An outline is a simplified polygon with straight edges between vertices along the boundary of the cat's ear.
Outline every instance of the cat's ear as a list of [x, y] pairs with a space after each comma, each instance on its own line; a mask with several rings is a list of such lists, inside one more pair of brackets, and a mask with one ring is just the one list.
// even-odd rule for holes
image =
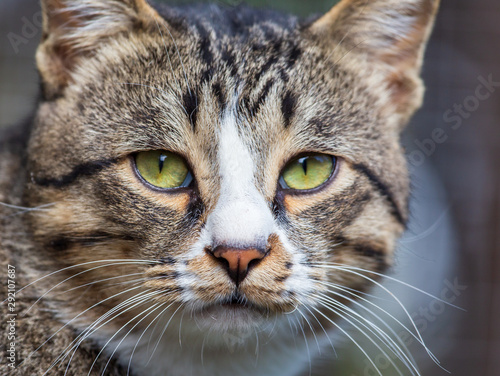
[[310, 26], [310, 31], [330, 49], [340, 49], [348, 61], [350, 54], [359, 56], [373, 68], [385, 74], [384, 80], [396, 109], [409, 115], [420, 106], [423, 90], [419, 77], [425, 48], [428, 39], [432, 28], [439, 4], [439, 0], [342, 0], [325, 15], [319, 19]]
[[42, 0], [43, 26], [42, 39], [36, 55], [38, 69], [41, 75], [44, 93], [47, 98], [57, 96], [71, 81], [71, 76], [80, 60], [91, 55], [107, 40], [116, 36], [121, 33], [127, 33], [140, 28], [152, 27], [163, 21], [156, 11], [147, 4], [146, 0]]

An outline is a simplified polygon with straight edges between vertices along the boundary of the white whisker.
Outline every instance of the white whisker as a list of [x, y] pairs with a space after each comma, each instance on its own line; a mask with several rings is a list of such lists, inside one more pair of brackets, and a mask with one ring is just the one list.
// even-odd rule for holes
[[[107, 278], [83, 284], [61, 292], [56, 294], [55, 296], [61, 295], [84, 287], [90, 286], [111, 280], [123, 278], [127, 278], [133, 276], [139, 275], [143, 275], [143, 273], [134, 273], [130, 274], [122, 275], [119, 276]], [[127, 281], [116, 284], [110, 284], [113, 285], [121, 285], [126, 283], [130, 283], [140, 281], [138, 282], [143, 281], [147, 279], [148, 278], [139, 278], [141, 279], [136, 279], [131, 281]]]
[[376, 371], [380, 376], [383, 376], [379, 369], [376, 365], [372, 359], [366, 352], [352, 336], [347, 333], [347, 331], [343, 329], [335, 322], [330, 318], [321, 312], [321, 311], [314, 307], [310, 307], [322, 316], [339, 330], [347, 336], [355, 345], [365, 356]]
[[314, 329], [312, 325], [305, 314], [299, 309], [296, 309], [306, 322], [315, 340], [316, 344], [318, 348], [319, 354], [321, 354], [321, 348], [317, 337]]
[[166, 324], [160, 336], [157, 341], [152, 353], [147, 363], [148, 364], [149, 364], [153, 357], [161, 341], [161, 339], [166, 331], [171, 321], [175, 315], [183, 306], [183, 304], [181, 304], [174, 312]]
[[[379, 273], [367, 270], [360, 268], [331, 263], [331, 264], [324, 263], [323, 266], [321, 263], [316, 265], [322, 267], [330, 268], [351, 273], [369, 281], [383, 290], [393, 298], [398, 304], [404, 312], [406, 316], [415, 330], [415, 332], [420, 340], [420, 342], [427, 353], [434, 362], [437, 365], [441, 368], [446, 371], [440, 364], [439, 360], [438, 360], [426, 345], [424, 340], [413, 319], [410, 314], [406, 308], [398, 298], [387, 288], [380, 283], [369, 277], [357, 271], [360, 271], [377, 275], [382, 277], [386, 277], [425, 294], [425, 295], [433, 297], [432, 295], [425, 292], [402, 281], [384, 275]], [[435, 299], [442, 300], [434, 297]]]
[[304, 307], [309, 313], [316, 321], [317, 322], [324, 333], [336, 357], [338, 357], [338, 355], [332, 342], [330, 336], [326, 330], [323, 325], [316, 316], [310, 309], [307, 305], [304, 305]]
[[[340, 270], [340, 267], [343, 271], [347, 271], [349, 272], [353, 270], [375, 275], [392, 281], [398, 283], [416, 291], [425, 295], [433, 299], [441, 302], [447, 305], [465, 312], [465, 309], [461, 308], [450, 303], [425, 291], [420, 289], [405, 282], [395, 278], [388, 275], [382, 274], [374, 271], [361, 268], [344, 264], [333, 263], [323, 262], [319, 262], [314, 264], [319, 267], [324, 267], [336, 269]], [[364, 278], [368, 278], [367, 276], [361, 275]], [[371, 279], [370, 278], [371, 282], [376, 282]]]
[[26, 310], [25, 314], [29, 312], [34, 306], [48, 294], [56, 288], [63, 284], [64, 283], [80, 275], [84, 274], [88, 272], [107, 267], [112, 266], [121, 265], [125, 265], [129, 263], [118, 262], [120, 263], [114, 263], [103, 265], [98, 266], [93, 268], [87, 269], [71, 276], [58, 283], [49, 289], [44, 293]]
[[[66, 371], [67, 372], [74, 356], [79, 347], [85, 340], [91, 336], [101, 328], [125, 313], [134, 309], [141, 305], [149, 302], [151, 297], [159, 294], [156, 292], [145, 294], [138, 294], [134, 297], [128, 299], [112, 309], [98, 319], [89, 327], [78, 336], [72, 342], [63, 352], [64, 353], [73, 342], [78, 341], [68, 350], [68, 354], [61, 358], [59, 362], [63, 362], [66, 357], [72, 352]], [[113, 316], [113, 314], [120, 309], [127, 307], [127, 308]], [[110, 316], [112, 317], [101, 325], [98, 324]]]
[[66, 323], [53, 334], [44, 342], [36, 349], [25, 358], [19, 365], [20, 366], [21, 365], [29, 359], [43, 346], [48, 342], [56, 335], [70, 324], [79, 317], [87, 312], [92, 309], [108, 300], [112, 299], [118, 296], [138, 288], [141, 286], [137, 286], [130, 289], [126, 290], [102, 300], [99, 302], [88, 308], [76, 316], [68, 322]]
[[[153, 323], [173, 305], [173, 303], [171, 303], [165, 308], [152, 320], [141, 334], [136, 343], [131, 354], [127, 369], [127, 376], [129, 376], [132, 360], [137, 347], [139, 344], [142, 338], [147, 331]], [[164, 305], [168, 303], [163, 303]]]
[[[88, 334], [91, 328], [98, 324], [99, 320], [100, 320], [112, 314], [116, 311], [120, 309], [128, 306], [132, 304], [136, 300], [142, 298], [145, 292], [141, 292], [127, 299], [123, 302], [113, 308], [96, 320], [81, 333], [73, 339], [73, 340], [61, 353], [53, 362], [50, 368], [46, 372], [45, 374], [50, 371], [53, 367], [59, 363], [62, 363], [68, 356], [70, 351], [74, 349], [76, 350], [79, 346], [87, 337], [86, 335]], [[104, 301], [109, 300], [126, 292], [128, 292], [124, 291], [119, 293], [114, 296], [107, 298], [82, 312], [67, 323], [55, 333], [51, 337], [51, 338], [55, 336], [58, 332], [68, 325], [77, 318], [87, 312], [94, 307], [99, 305], [103, 303]], [[136, 288], [129, 289], [129, 291], [135, 289], [140, 287], [134, 287]], [[50, 340], [49, 338], [44, 344]], [[75, 353], [73, 353], [72, 359]]]
[[[374, 303], [360, 296], [353, 294], [356, 298], [366, 303], [371, 305], [379, 310], [388, 316], [392, 319], [398, 324], [411, 336], [419, 343], [423, 346], [423, 344], [419, 338], [405, 325], [393, 315], [386, 310], [382, 308]], [[345, 299], [349, 301], [353, 304], [364, 310], [375, 317], [381, 322], [395, 335], [395, 333], [393, 330], [382, 318], [354, 299], [334, 291], [328, 290], [330, 293]], [[340, 287], [326, 282], [320, 282], [325, 285], [333, 287], [342, 291], [344, 289]]]
[[117, 331], [112, 335], [106, 343], [101, 349], [92, 364], [87, 376], [90, 376], [92, 370], [99, 357], [104, 351], [107, 346], [119, 332], [130, 324], [135, 320], [142, 315], [147, 314], [138, 321], [123, 337], [119, 342], [111, 354], [102, 372], [102, 376], [104, 376], [104, 373], [113, 357], [119, 347], [132, 331], [144, 320], [157, 309], [163, 305], [160, 303], [157, 303], [148, 308], [143, 311], [134, 317], [125, 324]]
[[60, 269], [59, 269], [44, 276], [39, 278], [16, 291], [16, 295], [17, 294], [36, 283], [49, 277], [54, 275], [65, 271], [83, 266], [100, 263], [106, 262], [107, 263], [111, 262], [113, 263], [118, 262], [122, 262], [126, 265], [127, 264], [142, 264], [161, 263], [158, 261], [141, 260], [131, 259], [116, 259], [112, 260], [96, 260], [88, 262], [77, 264]]
[[[376, 325], [372, 322], [345, 305], [334, 300], [330, 299], [326, 296], [322, 296], [318, 295], [321, 301], [322, 306], [329, 309], [333, 312], [337, 314], [353, 326], [381, 351], [386, 357], [399, 374], [403, 375], [400, 370], [385, 351], [363, 330], [353, 323], [352, 319], [365, 328], [390, 349], [403, 364], [415, 375], [414, 370], [416, 371], [416, 375], [420, 376], [418, 370], [401, 349], [394, 340]], [[348, 319], [345, 315], [349, 316], [352, 320]], [[344, 315], [339, 314], [343, 311]]]

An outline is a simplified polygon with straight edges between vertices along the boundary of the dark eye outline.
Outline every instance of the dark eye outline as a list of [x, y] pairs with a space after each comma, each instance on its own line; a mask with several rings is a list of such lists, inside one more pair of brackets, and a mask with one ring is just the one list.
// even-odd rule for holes
[[[194, 189], [196, 182], [194, 176], [192, 172], [192, 168], [189, 162], [181, 155], [177, 153], [167, 150], [156, 150], [143, 150], [135, 153], [130, 156], [131, 161], [133, 170], [138, 180], [148, 188], [155, 191], [165, 193], [179, 193], [191, 191]], [[180, 186], [172, 188], [162, 188], [154, 185], [146, 180], [142, 175], [138, 169], [136, 161], [137, 155], [149, 151], [155, 151], [166, 152], [174, 154], [178, 156], [183, 160], [186, 165], [188, 169], [188, 173], [184, 181]]]
[[[324, 189], [331, 184], [331, 182], [336, 178], [340, 163], [341, 159], [330, 154], [325, 153], [311, 152], [304, 152], [306, 153], [301, 153], [289, 159], [284, 165], [280, 172], [278, 183], [278, 189], [286, 194], [301, 195], [307, 195], [316, 193]], [[320, 185], [314, 188], [303, 190], [290, 188], [284, 180], [283, 175], [284, 171], [288, 166], [291, 163], [301, 158], [315, 156], [313, 155], [318, 155], [331, 157], [333, 162], [333, 168], [331, 173], [329, 177]]]

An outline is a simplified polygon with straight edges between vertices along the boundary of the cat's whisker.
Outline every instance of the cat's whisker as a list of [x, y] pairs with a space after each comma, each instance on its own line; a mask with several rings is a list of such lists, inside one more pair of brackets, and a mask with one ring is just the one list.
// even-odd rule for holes
[[154, 263], [160, 264], [160, 261], [148, 260], [126, 259], [111, 259], [107, 260], [97, 260], [76, 264], [66, 267], [62, 268], [50, 273], [43, 276], [31, 282], [25, 286], [16, 291], [16, 294], [18, 294], [22, 291], [31, 286], [39, 282], [56, 274], [84, 266], [101, 263], [109, 263], [122, 262], [126, 265], [127, 264], [156, 264]]
[[[122, 308], [124, 308], [134, 303], [137, 299], [141, 299], [147, 291], [141, 291], [141, 292], [127, 299], [123, 302], [118, 305], [107, 311], [107, 313], [101, 316], [97, 319], [76, 337], [61, 353], [53, 362], [52, 365], [46, 372], [48, 372], [58, 363], [62, 363], [69, 353], [74, 347], [78, 342], [78, 346], [79, 346], [81, 338], [86, 339], [86, 335], [89, 331], [90, 328], [96, 326], [100, 319], [102, 321], [103, 317], [106, 317], [112, 314]], [[45, 344], [59, 332], [65, 327], [69, 325], [73, 321], [87, 312], [106, 301], [133, 290], [141, 287], [139, 286], [124, 291], [114, 295], [99, 302], [88, 308], [76, 316], [71, 320], [67, 323], [42, 344], [39, 348]], [[147, 300], [148, 296], [145, 297]]]
[[5, 219], [10, 217], [24, 214], [32, 212], [38, 212], [47, 211], [47, 207], [48, 208], [56, 204], [54, 203], [49, 203], [41, 205], [34, 207], [26, 207], [0, 202], [0, 206], [2, 206], [11, 209], [18, 210], [18, 211], [12, 214], [2, 217]]
[[399, 243], [406, 244], [419, 241], [429, 236], [436, 231], [439, 227], [444, 221], [449, 213], [451, 209], [451, 205], [449, 205], [432, 225], [424, 231], [417, 235], [410, 237], [401, 239]]
[[336, 357], [337, 356], [338, 357], [337, 353], [333, 344], [331, 340], [330, 336], [324, 327], [324, 326], [317, 317], [311, 310], [307, 305], [305, 305], [303, 306], [316, 321], [324, 333], [325, 335], [325, 337], [328, 341]]
[[156, 343], [152, 353], [146, 364], [147, 365], [149, 364], [153, 357], [161, 341], [161, 339], [166, 331], [170, 323], [177, 312], [182, 308], [184, 304], [183, 303], [179, 305], [179, 306], [173, 313], [168, 321], [164, 327], [164, 328], [161, 334]]
[[204, 369], [204, 352], [206, 340], [207, 334], [205, 334], [203, 338], [202, 345], [201, 343], [200, 356], [201, 365]]
[[259, 336], [257, 330], [257, 328], [254, 328], [255, 338], [256, 336], [255, 353], [255, 365], [259, 364], [258, 363], [259, 355]]
[[[107, 278], [83, 284], [72, 288], [61, 292], [54, 295], [57, 296], [62, 295], [79, 289], [108, 281], [113, 280], [124, 278], [127, 278], [132, 276], [143, 275], [143, 273], [131, 273], [133, 274], [128, 274], [112, 277]], [[127, 283], [131, 283], [141, 281], [147, 280], [147, 278], [140, 278], [134, 280], [121, 282], [119, 283], [102, 285], [105, 286], [122, 285]]]
[[343, 329], [334, 321], [318, 309], [314, 307], [310, 307], [319, 314], [339, 330], [350, 339], [353, 343], [364, 355], [368, 360], [369, 362], [380, 376], [383, 376], [381, 372], [373, 360], [362, 347], [347, 331]]
[[[386, 345], [405, 366], [408, 367], [413, 374], [412, 370], [418, 371], [411, 360], [407, 356], [406, 352], [401, 349], [394, 339], [393, 339], [379, 327], [374, 323], [361, 315], [346, 305], [331, 298], [323, 294], [317, 294], [318, 297], [322, 303], [323, 306], [334, 311], [339, 310], [357, 322], [372, 333], [379, 340]], [[379, 346], [368, 335], [362, 332], [377, 348]], [[383, 350], [379, 348], [385, 356], [389, 357]], [[346, 317], [341, 315], [344, 319], [349, 322]], [[350, 323], [359, 330], [351, 321]], [[397, 370], [398, 368], [394, 364], [393, 365]], [[386, 323], [382, 320], [381, 320], [384, 324]], [[396, 336], [396, 338], [400, 338]]]
[[[153, 340], [154, 333], [156, 332], [157, 328], [160, 323], [158, 320], [154, 327], [152, 331], [151, 332], [148, 342], [147, 349], [147, 351], [148, 353], [151, 345], [151, 341]], [[181, 318], [184, 316], [185, 312], [184, 310]], [[169, 306], [169, 307], [174, 304], [175, 303], [171, 303]]]
[[301, 331], [303, 336], [306, 349], [309, 361], [308, 363], [309, 367], [309, 376], [312, 374], [312, 359], [311, 352], [309, 346], [308, 340], [305, 332], [303, 326], [302, 320], [297, 320], [298, 325]]
[[[357, 271], [375, 275], [384, 279], [392, 281], [405, 286], [411, 289], [427, 296], [431, 298], [447, 305], [465, 312], [465, 309], [455, 305], [414, 286], [408, 283], [388, 275], [376, 272], [376, 271], [364, 269], [359, 267], [344, 264], [325, 262], [316, 262], [314, 266], [336, 269], [349, 272], [352, 271]], [[368, 277], [361, 274], [357, 274], [366, 279], [370, 277]], [[370, 282], [375, 282], [372, 278]]]
[[141, 334], [138, 339], [134, 347], [130, 357], [127, 369], [127, 376], [129, 376], [133, 357], [135, 353], [136, 349], [144, 335], [154, 322], [160, 318], [173, 304], [173, 303], [167, 304], [169, 303], [163, 303], [163, 305], [169, 304], [149, 323], [145, 329]]
[[319, 343], [318, 339], [315, 332], [314, 328], [305, 314], [299, 309], [297, 309], [297, 310], [307, 324], [310, 330], [313, 335], [315, 341], [318, 348], [319, 353], [321, 354], [321, 347]]
[[92, 364], [87, 376], [90, 376], [92, 370], [95, 364], [100, 356], [108, 345], [119, 332], [125, 328], [134, 321], [141, 316], [144, 315], [138, 322], [134, 324], [130, 330], [124, 335], [115, 348], [111, 354], [102, 372], [101, 376], [104, 376], [105, 370], [106, 370], [114, 355], [120, 346], [123, 342], [128, 336], [137, 326], [158, 309], [162, 307], [163, 303], [157, 303], [148, 308], [147, 308], [137, 315], [130, 320], [119, 329], [112, 335], [106, 343], [101, 349]]
[[25, 314], [26, 314], [41, 300], [48, 294], [55, 289], [61, 285], [74, 278], [80, 275], [99, 269], [111, 266], [135, 264], [136, 263], [129, 263], [119, 262], [117, 263], [112, 263], [95, 267], [79, 272], [78, 273], [71, 276], [58, 283], [49, 289], [45, 292], [26, 310]]
[[[296, 316], [288, 316], [287, 318], [288, 320], [291, 332], [294, 334], [293, 339], [294, 337], [294, 342], [295, 340], [295, 334], [299, 333], [298, 332], [298, 328], [295, 322], [297, 320]], [[293, 324], [293, 328], [292, 326]]]
[[139, 285], [147, 281], [153, 280], [156, 279], [160, 279], [158, 278], [139, 278], [137, 279], [128, 281], [111, 283], [104, 284], [103, 287], [115, 287], [119, 286], [122, 287], [128, 285]]
[[345, 286], [340, 284], [329, 282], [321, 281], [317, 281], [321, 284], [324, 284], [329, 286], [333, 288], [340, 289], [348, 294], [361, 299], [363, 296], [371, 299], [381, 301], [386, 303], [391, 302], [391, 300], [372, 294], [367, 293], [367, 292]]
[[[402, 372], [392, 359], [387, 353], [377, 342], [369, 333], [371, 333], [376, 339], [380, 341], [397, 355], [397, 354], [386, 341], [385, 335], [387, 336], [383, 331], [379, 331], [379, 334], [376, 333], [377, 331], [364, 324], [363, 321], [357, 318], [349, 312], [349, 310], [344, 308], [343, 305], [333, 305], [328, 301], [320, 299], [320, 305], [325, 308], [336, 314], [356, 329], [376, 347], [385, 357], [394, 368], [399, 375], [403, 376]], [[365, 321], [370, 324], [369, 320]], [[356, 325], [357, 322], [360, 326]], [[414, 375], [413, 371], [411, 375]], [[359, 327], [362, 326], [363, 328]], [[417, 374], [419, 376], [421, 375]]]
[[[348, 291], [345, 292], [352, 294], [356, 298], [366, 303], [371, 305], [381, 311], [388, 316], [404, 329], [411, 336], [419, 343], [423, 345], [420, 339], [405, 325], [393, 315], [386, 310], [382, 308], [374, 303], [358, 295], [352, 293]], [[335, 295], [347, 300], [370, 314], [376, 318], [381, 322], [395, 335], [395, 333], [391, 327], [378, 315], [360, 303], [356, 300], [332, 290], [328, 289], [328, 292]], [[343, 291], [345, 290], [343, 288], [327, 282], [319, 282], [325, 285]]]
[[274, 326], [272, 332], [272, 333], [276, 333], [277, 331], [276, 329], [278, 325], [278, 314], [276, 311], [275, 316]]
[[48, 342], [58, 334], [58, 333], [69, 325], [79, 317], [86, 313], [97, 306], [101, 304], [118, 296], [129, 292], [136, 289], [140, 288], [142, 286], [138, 286], [121, 292], [107, 298], [99, 302], [88, 308], [82, 312], [66, 323], [53, 334], [48, 338], [22, 361], [19, 365], [20, 366], [26, 361], [31, 358], [34, 354]]
[[[415, 322], [404, 305], [402, 303], [389, 289], [373, 279], [361, 273], [358, 273], [358, 271], [379, 276], [380, 277], [385, 278], [403, 285], [414, 290], [432, 298], [445, 304], [464, 311], [463, 309], [441, 299], [405, 282], [389, 276], [376, 272], [357, 267], [335, 263], [323, 263], [325, 267], [336, 269], [338, 270], [352, 273], [365, 279], [382, 289], [392, 297], [403, 310], [406, 316], [415, 330], [419, 342], [425, 350], [434, 363], [445, 372], [450, 372], [442, 366], [437, 358], [430, 350], [427, 346]], [[317, 266], [322, 266], [318, 264]]]
[[[377, 316], [380, 321], [389, 331], [394, 336], [392, 337], [388, 334], [375, 323], [359, 314], [349, 307], [341, 303], [339, 304], [335, 304], [343, 310], [347, 310], [353, 314], [359, 319], [355, 320], [362, 324], [361, 321], [365, 322], [378, 333], [379, 333], [382, 338], [378, 337], [394, 354], [412, 373], [415, 372], [419, 376], [419, 371], [415, 364], [416, 364], [408, 349], [404, 343], [400, 338], [384, 320]], [[323, 297], [328, 301], [332, 302], [332, 300], [327, 296]]]
[[183, 310], [180, 320], [179, 325], [179, 345], [182, 349], [182, 340], [181, 336], [183, 320], [184, 316], [186, 312], [187, 311]]
[[[391, 296], [397, 303], [402, 309], [412, 325], [423, 347], [429, 356], [434, 362], [437, 365], [441, 368], [446, 371], [440, 364], [439, 360], [438, 360], [426, 345], [420, 332], [417, 327], [415, 322], [406, 308], [397, 296], [386, 287], [380, 283], [373, 279], [357, 271], [378, 275], [382, 277], [386, 277], [425, 294], [425, 295], [433, 297], [432, 295], [425, 292], [419, 289], [404, 282], [391, 277], [386, 276], [376, 272], [370, 271], [357, 267], [343, 266], [340, 264], [330, 263], [332, 264], [316, 264], [321, 267], [321, 266], [338, 270], [351, 273], [365, 279], [383, 290]], [[434, 297], [436, 300], [442, 301], [441, 299]]]
[[[149, 303], [151, 298], [158, 294], [155, 292], [144, 294], [139, 294], [123, 302], [106, 313], [96, 320], [79, 335], [75, 339], [62, 353], [67, 353], [60, 360], [61, 364], [71, 352], [72, 354], [67, 366], [67, 370], [68, 370], [72, 360], [80, 345], [88, 338], [100, 329], [120, 316], [144, 304]], [[103, 321], [109, 316], [113, 316], [102, 324], [98, 324]], [[124, 310], [115, 314], [118, 311], [124, 307]]]

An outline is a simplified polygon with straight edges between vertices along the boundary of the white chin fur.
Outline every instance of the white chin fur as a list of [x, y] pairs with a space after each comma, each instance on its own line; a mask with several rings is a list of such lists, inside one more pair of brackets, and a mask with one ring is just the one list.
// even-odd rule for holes
[[263, 314], [263, 313], [247, 307], [239, 306], [213, 306], [193, 314], [193, 319], [200, 330], [223, 334], [229, 332], [245, 332], [257, 330], [262, 331], [267, 321]]

